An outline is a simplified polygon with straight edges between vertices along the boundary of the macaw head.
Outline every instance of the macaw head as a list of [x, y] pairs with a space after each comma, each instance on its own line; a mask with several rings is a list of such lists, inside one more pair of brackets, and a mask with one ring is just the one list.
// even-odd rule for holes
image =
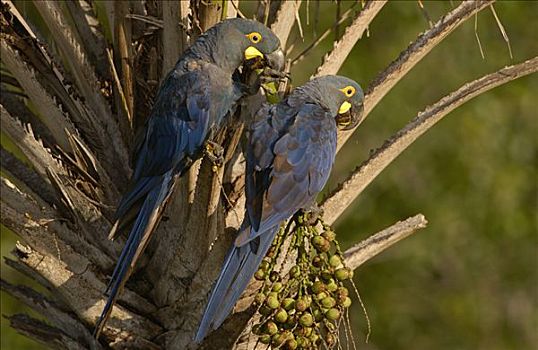
[[342, 94], [344, 99], [340, 105], [336, 119], [337, 125], [343, 130], [350, 130], [357, 126], [362, 119], [364, 108], [364, 94], [359, 84], [352, 80], [341, 76], [334, 76], [339, 82], [339, 90]]
[[278, 71], [282, 71], [284, 67], [284, 54], [280, 46], [280, 40], [271, 30], [261, 23], [254, 20], [239, 18], [225, 20], [215, 25], [202, 35], [193, 46], [200, 46], [204, 50], [208, 51], [207, 48], [211, 48], [211, 57], [219, 66], [233, 70], [237, 69], [242, 64], [248, 61], [259, 63]]
[[242, 44], [243, 55], [245, 60], [262, 60], [270, 67], [281, 72], [284, 67], [284, 54], [280, 46], [280, 41], [276, 35], [267, 27], [261, 23], [254, 20], [236, 18], [228, 20], [232, 26], [241, 32], [244, 37]]
[[310, 93], [314, 93], [319, 101], [334, 113], [336, 123], [340, 130], [350, 130], [357, 126], [361, 120], [364, 108], [363, 104], [364, 98], [364, 94], [359, 84], [353, 80], [343, 76], [333, 75], [328, 75], [315, 78], [308, 83], [303, 87], [311, 86]]

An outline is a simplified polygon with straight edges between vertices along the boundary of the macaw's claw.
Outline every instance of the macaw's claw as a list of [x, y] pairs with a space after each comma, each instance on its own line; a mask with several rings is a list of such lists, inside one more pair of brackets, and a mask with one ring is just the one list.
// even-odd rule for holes
[[211, 141], [207, 141], [205, 146], [205, 150], [204, 152], [207, 158], [213, 163], [212, 168], [213, 172], [217, 172], [219, 168], [223, 166], [224, 160], [224, 148], [220, 145], [216, 143]]

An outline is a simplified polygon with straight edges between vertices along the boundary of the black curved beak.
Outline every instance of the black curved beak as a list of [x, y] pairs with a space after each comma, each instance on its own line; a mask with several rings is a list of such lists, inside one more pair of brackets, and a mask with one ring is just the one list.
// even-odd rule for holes
[[350, 130], [356, 127], [361, 122], [364, 117], [363, 113], [364, 111], [364, 107], [362, 104], [359, 109], [351, 108], [346, 112], [341, 114], [337, 114], [336, 121], [338, 126], [340, 130]]
[[283, 71], [285, 64], [285, 58], [284, 53], [281, 48], [269, 54], [265, 55], [265, 58], [268, 66], [273, 69], [277, 71]]

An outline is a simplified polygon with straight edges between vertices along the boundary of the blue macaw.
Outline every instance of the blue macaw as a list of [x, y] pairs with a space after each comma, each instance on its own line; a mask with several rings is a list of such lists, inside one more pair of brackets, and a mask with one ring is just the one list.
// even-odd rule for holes
[[170, 194], [174, 178], [183, 175], [194, 160], [203, 154], [204, 145], [219, 128], [225, 117], [233, 113], [236, 103], [251, 89], [233, 78], [235, 72], [244, 62], [252, 60], [276, 71], [282, 71], [284, 59], [279, 40], [267, 27], [256, 21], [236, 18], [220, 22], [200, 36], [192, 46], [185, 51], [161, 85], [153, 109], [146, 123], [142, 138], [136, 146], [134, 168], [129, 188], [120, 202], [115, 215], [115, 223], [109, 235], [111, 239], [126, 228], [130, 227], [129, 235], [106, 290], [109, 297], [95, 328], [95, 336], [99, 336], [117, 298], [158, 222], [167, 198]]
[[246, 151], [246, 214], [236, 239], [224, 262], [222, 269], [212, 292], [196, 336], [195, 341], [201, 342], [210, 331], [218, 328], [228, 315], [253, 276], [272, 243], [281, 223], [289, 218], [299, 210], [310, 207], [328, 179], [335, 158], [337, 139], [337, 127], [346, 130], [355, 127], [360, 120], [363, 108], [363, 93], [360, 86], [352, 80], [341, 76], [323, 76], [312, 80], [304, 85], [293, 90], [289, 96], [276, 105], [264, 105], [258, 112], [255, 120], [250, 128], [250, 134]]

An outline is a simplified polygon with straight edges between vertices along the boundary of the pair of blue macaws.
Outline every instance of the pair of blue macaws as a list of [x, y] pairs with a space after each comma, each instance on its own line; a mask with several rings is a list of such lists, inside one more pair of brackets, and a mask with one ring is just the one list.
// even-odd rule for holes
[[[205, 145], [233, 113], [240, 98], [253, 90], [235, 79], [234, 72], [247, 61], [255, 60], [273, 71], [283, 71], [284, 59], [279, 40], [267, 27], [256, 21], [244, 19], [230, 19], [217, 24], [202, 35], [183, 54], [160, 88], [151, 114], [146, 123], [143, 136], [136, 145], [134, 168], [130, 186], [117, 208], [110, 238], [130, 227], [129, 235], [106, 290], [109, 297], [95, 328], [95, 336], [99, 335], [117, 298], [157, 224], [176, 177], [183, 175], [194, 161], [202, 155]], [[358, 123], [363, 106], [363, 93], [360, 86], [352, 80], [341, 76], [322, 76], [295, 89], [277, 105], [266, 104], [261, 107], [249, 129], [249, 137], [246, 148], [246, 214], [237, 237], [224, 262], [221, 273], [212, 291], [195, 340], [200, 343], [211, 330], [218, 328], [229, 314], [254, 274], [270, 246], [281, 223], [301, 209], [309, 206], [324, 186], [329, 176], [336, 153], [337, 128], [350, 129]]]

